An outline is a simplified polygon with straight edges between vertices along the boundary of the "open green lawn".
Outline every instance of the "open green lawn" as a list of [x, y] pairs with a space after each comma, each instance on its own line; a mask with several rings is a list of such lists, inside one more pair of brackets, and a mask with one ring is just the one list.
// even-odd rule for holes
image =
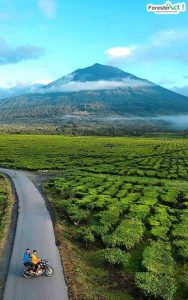
[[76, 276], [78, 283], [82, 288], [78, 289], [78, 299], [138, 299], [144, 297], [170, 300], [175, 299], [187, 299], [188, 281], [188, 198], [188, 139], [174, 138], [122, 138], [76, 137], [29, 135], [0, 135], [0, 165], [6, 167], [33, 170], [49, 170], [60, 171], [65, 175], [49, 180], [45, 185], [45, 189], [56, 212], [56, 223], [63, 237], [69, 245], [76, 264]]

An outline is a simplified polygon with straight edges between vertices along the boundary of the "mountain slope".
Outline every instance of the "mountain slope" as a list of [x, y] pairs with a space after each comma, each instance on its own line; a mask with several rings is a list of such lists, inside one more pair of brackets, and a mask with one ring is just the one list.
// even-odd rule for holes
[[20, 95], [32, 93], [36, 93], [39, 90], [45, 85], [42, 84], [34, 84], [30, 85], [19, 85], [6, 89], [8, 88], [0, 88], [0, 100], [5, 98], [18, 96]]
[[184, 114], [188, 113], [188, 98], [166, 89], [148, 81], [137, 77], [114, 67], [97, 64], [87, 68], [79, 69], [72, 73], [59, 79], [40, 89], [40, 93], [26, 95], [0, 100], [0, 119], [29, 118], [57, 118], [67, 114], [94, 115], [98, 115], [135, 116], [150, 116], [171, 115]]
[[97, 63], [92, 66], [83, 69], [79, 69], [65, 76], [64, 76], [57, 80], [45, 86], [42, 90], [47, 90], [50, 88], [57, 88], [61, 87], [62, 84], [65, 84], [71, 82], [82, 82], [103, 81], [120, 81], [124, 79], [140, 80], [137, 77], [131, 74], [125, 72], [115, 67], [104, 65], [102, 65]]
[[141, 79], [129, 73], [124, 72], [118, 68], [106, 65], [94, 64], [94, 65], [83, 69], [79, 69], [43, 87], [40, 91], [41, 93], [60, 92], [69, 92], [87, 90], [100, 90], [129, 87], [137, 87], [149, 85], [153, 85], [153, 83], [143, 79]]

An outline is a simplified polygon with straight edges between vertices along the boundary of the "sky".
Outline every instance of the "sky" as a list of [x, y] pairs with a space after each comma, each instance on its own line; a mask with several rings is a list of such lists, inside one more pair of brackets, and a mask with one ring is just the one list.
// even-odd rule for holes
[[9, 88], [13, 86], [22, 86], [35, 83], [42, 83], [46, 84], [67, 74], [79, 68], [83, 68], [96, 63], [113, 65], [139, 77], [147, 79], [170, 89], [176, 89], [180, 92], [188, 93], [188, 3], [186, 12], [182, 12], [176, 15], [159, 15], [147, 11], [146, 7], [149, 2], [156, 4], [163, 4], [163, 1], [153, 0], [149, 1], [141, 0], [137, 1], [129, 0], [33, 0], [0, 0], [0, 88]]

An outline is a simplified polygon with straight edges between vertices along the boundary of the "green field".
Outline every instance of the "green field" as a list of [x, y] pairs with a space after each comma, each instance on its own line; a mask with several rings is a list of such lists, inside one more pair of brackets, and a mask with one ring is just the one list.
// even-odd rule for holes
[[[72, 247], [74, 258], [77, 263], [77, 275], [78, 283], [83, 287], [79, 299], [145, 299], [187, 299], [188, 281], [188, 191], [188, 139], [174, 138], [114, 138], [19, 135], [0, 135], [0, 165], [4, 167], [33, 170], [48, 170], [62, 173], [61, 177], [53, 178], [46, 183], [45, 187], [56, 213], [56, 222], [60, 227], [63, 235]], [[95, 290], [95, 295], [91, 290]]]
[[0, 160], [1, 166], [20, 169], [21, 168], [32, 170], [46, 169], [53, 170], [73, 170], [88, 171], [101, 174], [109, 174], [125, 176], [135, 176], [156, 178], [188, 180], [188, 139], [164, 138], [108, 138], [86, 137], [75, 137], [28, 135], [0, 135]]

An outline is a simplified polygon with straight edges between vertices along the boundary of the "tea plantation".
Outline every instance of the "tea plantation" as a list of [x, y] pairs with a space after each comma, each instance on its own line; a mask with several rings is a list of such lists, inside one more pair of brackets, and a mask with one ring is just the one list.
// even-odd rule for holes
[[[95, 277], [88, 272], [88, 278], [92, 275], [93, 285], [101, 296], [83, 296], [79, 299], [163, 299], [167, 300], [178, 299], [187, 299], [188, 291], [188, 186], [188, 139], [167, 137], [159, 138], [112, 138], [21, 135], [0, 135], [0, 165], [5, 167], [21, 169], [59, 171], [62, 176], [51, 179], [44, 185], [56, 214], [56, 223], [62, 225], [62, 230], [72, 244], [82, 253], [94, 258], [93, 262], [86, 257], [80, 258], [96, 265], [98, 272]], [[101, 282], [95, 283], [96, 276], [100, 277]], [[106, 279], [110, 273], [111, 283]], [[107, 293], [101, 291], [103, 286]], [[125, 293], [128, 289], [130, 297]]]
[[[135, 284], [144, 293], [149, 296], [154, 296], [158, 299], [185, 299], [188, 286], [188, 270], [187, 266], [188, 254], [188, 185], [184, 182], [162, 180], [136, 177], [127, 177], [115, 175], [99, 175], [87, 173], [75, 173], [56, 179], [51, 179], [45, 187], [50, 192], [57, 215], [60, 222], [65, 219], [76, 227], [76, 234], [78, 239], [84, 243], [87, 248], [90, 244], [97, 251], [98, 257], [104, 265], [120, 269], [131, 274], [134, 278]], [[178, 289], [181, 290], [181, 297], [178, 298]], [[140, 255], [139, 260], [136, 251]]]

